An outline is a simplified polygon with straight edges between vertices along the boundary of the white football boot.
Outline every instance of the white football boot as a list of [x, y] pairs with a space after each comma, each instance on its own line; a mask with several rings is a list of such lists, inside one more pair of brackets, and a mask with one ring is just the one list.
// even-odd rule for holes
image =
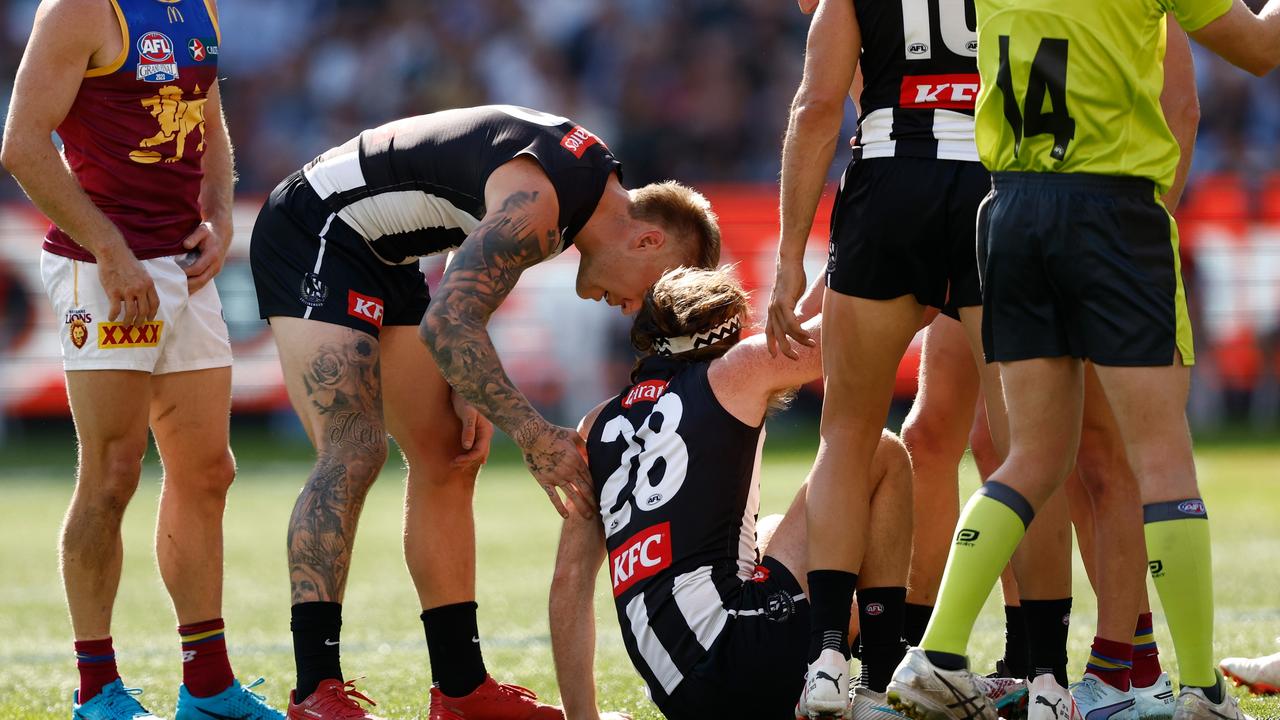
[[1140, 720], [1170, 720], [1173, 715], [1176, 703], [1171, 682], [1167, 673], [1162, 672], [1158, 678], [1151, 686], [1146, 687], [1132, 686], [1136, 702], [1135, 706]]
[[1254, 658], [1227, 658], [1221, 661], [1220, 666], [1221, 671], [1238, 685], [1246, 687], [1250, 692], [1257, 694], [1273, 694], [1280, 693], [1280, 652], [1269, 656]]
[[996, 710], [979, 683], [981, 679], [968, 670], [947, 670], [935, 666], [921, 648], [914, 647], [909, 650], [895, 672], [886, 693], [890, 707], [911, 720], [997, 720]]
[[874, 691], [868, 688], [859, 686], [852, 691], [852, 720], [903, 720], [903, 716], [896, 712], [889, 706], [886, 694]]
[[1070, 691], [1059, 684], [1053, 675], [1043, 674], [1037, 676], [1030, 682], [1028, 690], [1027, 720], [1082, 720]]
[[1085, 673], [1082, 679], [1070, 686], [1070, 692], [1079, 714], [1086, 720], [1138, 720], [1139, 716], [1136, 707], [1136, 699], [1133, 690], [1125, 691], [1119, 690], [1092, 673]]
[[1222, 690], [1223, 702], [1214, 704], [1205, 695], [1203, 690], [1198, 687], [1183, 686], [1178, 696], [1174, 716], [1174, 720], [1254, 720], [1239, 708], [1237, 700], [1227, 691], [1225, 680], [1219, 677], [1218, 681]]
[[796, 717], [801, 720], [852, 720], [852, 706], [849, 689], [850, 662], [837, 650], [825, 649], [809, 667], [801, 697], [796, 707]]

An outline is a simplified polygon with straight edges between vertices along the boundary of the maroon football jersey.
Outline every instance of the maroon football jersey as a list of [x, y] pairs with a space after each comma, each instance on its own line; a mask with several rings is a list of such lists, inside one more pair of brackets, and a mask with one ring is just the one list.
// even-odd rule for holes
[[[216, 78], [220, 34], [208, 0], [110, 0], [119, 21], [124, 48], [111, 65], [87, 71], [69, 113], [57, 130], [69, 166], [90, 199], [119, 229], [139, 260], [184, 253], [182, 242], [201, 222], [199, 199], [205, 143], [205, 107], [209, 91]], [[46, 236], [44, 248], [51, 253], [91, 262], [94, 256], [54, 225]]]

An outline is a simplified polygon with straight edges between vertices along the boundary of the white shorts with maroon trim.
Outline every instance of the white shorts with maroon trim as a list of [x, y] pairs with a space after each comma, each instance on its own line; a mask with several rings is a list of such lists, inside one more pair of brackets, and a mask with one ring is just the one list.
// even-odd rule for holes
[[99, 280], [98, 264], [74, 260], [44, 251], [41, 258], [41, 275], [56, 316], [62, 323], [60, 337], [65, 370], [128, 370], [148, 372], [155, 375], [231, 366], [232, 358], [228, 332], [217, 290], [212, 282], [193, 295], [189, 295], [186, 275], [179, 263], [184, 256], [171, 256], [141, 261], [153, 280], [161, 304], [155, 320], [133, 327], [107, 321], [111, 305]]

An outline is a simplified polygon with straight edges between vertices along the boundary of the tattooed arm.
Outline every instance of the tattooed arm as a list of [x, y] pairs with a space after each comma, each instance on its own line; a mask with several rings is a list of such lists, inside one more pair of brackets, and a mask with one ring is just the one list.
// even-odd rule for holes
[[524, 270], [556, 254], [562, 241], [557, 225], [558, 207], [555, 191], [542, 169], [531, 159], [517, 158], [492, 173], [486, 188], [487, 215], [456, 251], [432, 299], [419, 331], [449, 385], [520, 445], [527, 465], [563, 517], [568, 513], [555, 488], [562, 489], [570, 506], [589, 518], [593, 514], [591, 484], [581, 449], [581, 440], [574, 430], [557, 427], [542, 417], [510, 380], [500, 362], [487, 329], [488, 320], [515, 285]]

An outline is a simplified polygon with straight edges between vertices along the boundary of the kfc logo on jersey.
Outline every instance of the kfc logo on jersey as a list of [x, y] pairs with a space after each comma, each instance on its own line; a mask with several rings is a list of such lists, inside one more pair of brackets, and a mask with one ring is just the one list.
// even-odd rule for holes
[[668, 382], [661, 380], [649, 380], [633, 386], [621, 403], [623, 408], [629, 409], [637, 402], [656, 402], [668, 386]]
[[580, 159], [589, 147], [600, 142], [598, 137], [581, 126], [576, 126], [564, 136], [559, 144], [575, 156]]
[[137, 45], [139, 59], [137, 67], [137, 80], [149, 82], [172, 82], [178, 78], [178, 67], [174, 59], [172, 42], [169, 37], [160, 32], [150, 31], [139, 37]]
[[384, 302], [379, 298], [363, 295], [353, 291], [349, 291], [348, 310], [349, 315], [368, 322], [381, 329], [384, 315]]
[[639, 581], [657, 574], [672, 564], [672, 549], [669, 522], [665, 522], [642, 531], [626, 541], [617, 549], [610, 553], [609, 557], [614, 596], [617, 597]]
[[904, 77], [901, 84], [900, 107], [907, 108], [948, 109], [973, 109], [981, 86], [978, 74], [949, 74], [947, 75], [921, 75]]

